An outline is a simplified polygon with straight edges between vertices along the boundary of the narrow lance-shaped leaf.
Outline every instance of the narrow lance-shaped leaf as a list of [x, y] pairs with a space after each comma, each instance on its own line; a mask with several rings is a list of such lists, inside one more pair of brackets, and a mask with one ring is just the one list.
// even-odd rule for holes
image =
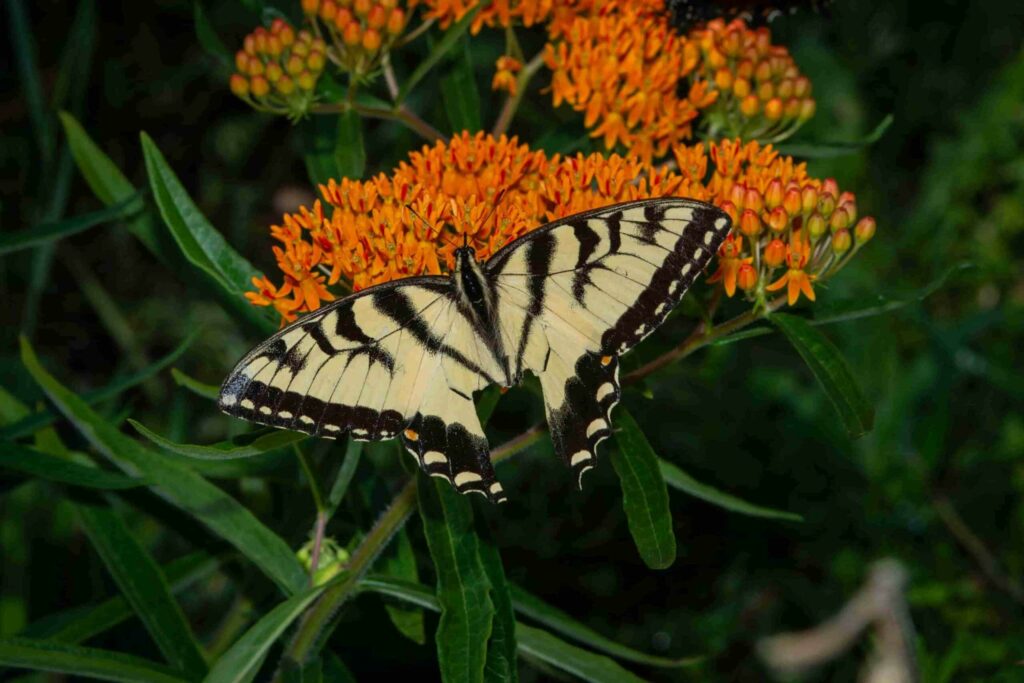
[[10, 442], [0, 442], [0, 468], [14, 471], [53, 482], [94, 489], [107, 490], [126, 489], [146, 485], [146, 481], [86, 465]]
[[[419, 575], [414, 551], [407, 532], [404, 528], [398, 530], [377, 562], [376, 567], [380, 572], [393, 577], [415, 583], [419, 583]], [[392, 622], [398, 631], [414, 642], [421, 645], [426, 642], [426, 638], [423, 614], [421, 609], [403, 604], [393, 604], [387, 603], [385, 607]]]
[[42, 368], [27, 341], [22, 338], [21, 361], [45, 393], [95, 448], [120, 468], [130, 473], [141, 473], [153, 483], [153, 490], [168, 501], [194, 516], [212, 531], [229, 542], [288, 593], [296, 593], [305, 587], [308, 578], [290, 548], [279, 536], [265, 526], [237, 501], [183, 465], [169, 460], [125, 436], [90, 409], [83, 400], [68, 390]]
[[232, 57], [229, 51], [214, 29], [201, 2], [195, 0], [194, 5], [193, 18], [197, 40], [206, 53], [215, 59], [225, 71], [232, 63]]
[[871, 132], [859, 140], [844, 142], [792, 142], [784, 143], [778, 146], [780, 153], [806, 159], [821, 158], [831, 158], [854, 153], [875, 143], [882, 137], [894, 121], [894, 116], [888, 113]]
[[213, 665], [203, 683], [239, 683], [250, 680], [258, 670], [268, 651], [294, 620], [299, 617], [330, 583], [310, 589], [283, 602], [262, 617], [225, 652]]
[[437, 596], [441, 609], [441, 617], [435, 637], [442, 677], [447, 683], [471, 683], [483, 680], [488, 640], [491, 634], [494, 607], [489, 594], [491, 586], [479, 557], [479, 543], [473, 525], [473, 515], [470, 501], [455, 491], [451, 486], [436, 482], [420, 471], [417, 486], [420, 513], [427, 542], [437, 574]]
[[204, 383], [197, 380], [176, 368], [171, 368], [171, 375], [177, 385], [185, 388], [197, 395], [207, 399], [217, 401], [219, 394], [219, 387], [214, 385]]
[[130, 216], [140, 210], [142, 206], [140, 194], [136, 193], [125, 200], [100, 210], [55, 222], [42, 224], [29, 229], [0, 234], [0, 255], [34, 247], [66, 238], [97, 226]]
[[481, 129], [480, 97], [474, 76], [468, 40], [464, 35], [451, 53], [448, 68], [440, 78], [441, 91], [445, 108], [452, 131], [464, 131], [474, 132]]
[[230, 440], [211, 445], [180, 444], [169, 440], [153, 432], [137, 421], [131, 419], [127, 421], [143, 436], [155, 444], [168, 451], [187, 457], [208, 460], [223, 460], [245, 458], [282, 448], [306, 439], [308, 435], [277, 429], [266, 430], [236, 437]]
[[852, 372], [836, 347], [822, 333], [800, 317], [788, 314], [776, 313], [769, 318], [778, 327], [797, 350], [819, 382], [834, 406], [851, 438], [856, 438], [870, 431], [873, 424], [874, 410], [862, 393]]
[[623, 505], [629, 528], [641, 557], [648, 566], [655, 569], [665, 569], [675, 561], [676, 545], [666, 485], [661, 473], [658, 459], [639, 426], [625, 408], [619, 407], [614, 422], [617, 447], [612, 453], [612, 463], [621, 483], [623, 494]]
[[339, 176], [352, 179], [358, 179], [363, 176], [366, 164], [366, 154], [363, 137], [361, 116], [354, 111], [350, 110], [339, 114], [337, 125], [337, 138], [334, 149]]
[[492, 633], [488, 646], [484, 676], [485, 680], [503, 683], [518, 681], [518, 670], [516, 658], [515, 620], [509, 588], [500, 554], [487, 523], [477, 516], [475, 520], [480, 549], [480, 559], [491, 588], [491, 596], [495, 610]]
[[779, 519], [790, 521], [803, 521], [802, 517], [798, 514], [762, 506], [751, 503], [698, 481], [677, 466], [663, 459], [659, 459], [659, 466], [666, 483], [671, 487], [712, 504], [737, 513], [758, 517]]
[[328, 516], [333, 516], [348, 490], [353, 477], [358, 467], [362, 453], [363, 443], [350, 438], [348, 442], [343, 460], [327, 497], [327, 510]]
[[184, 683], [189, 680], [182, 677], [168, 667], [140, 658], [108, 650], [70, 645], [64, 643], [23, 638], [0, 639], [0, 664], [37, 670], [71, 674], [75, 676], [130, 683]]
[[423, 79], [456, 45], [469, 28], [483, 4], [479, 3], [461, 19], [449, 28], [439, 41], [430, 50], [427, 57], [423, 59], [405, 82], [400, 86], [399, 91], [395, 99], [395, 106], [400, 105], [419, 81]]
[[157, 564], [138, 542], [115, 512], [103, 504], [75, 504], [75, 506], [87, 535], [113, 578], [156, 644], [172, 666], [193, 679], [206, 673], [206, 663], [181, 609], [173, 596], [165, 578]]

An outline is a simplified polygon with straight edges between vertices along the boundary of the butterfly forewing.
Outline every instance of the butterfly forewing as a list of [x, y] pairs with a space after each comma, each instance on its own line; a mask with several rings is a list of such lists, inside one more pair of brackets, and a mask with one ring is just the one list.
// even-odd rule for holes
[[362, 440], [399, 438], [427, 472], [451, 481], [461, 492], [476, 491], [500, 502], [505, 496], [494, 476], [487, 443], [475, 412], [472, 394], [493, 383], [517, 383], [527, 369], [540, 377], [554, 447], [578, 479], [592, 466], [597, 444], [610, 434], [610, 412], [620, 397], [618, 357], [648, 335], [661, 323], [712, 257], [731, 225], [725, 213], [710, 205], [686, 199], [659, 199], [628, 203], [571, 216], [533, 231], [499, 251], [480, 271], [490, 292], [486, 322], [468, 305], [458, 278], [436, 277], [410, 278], [370, 288], [329, 305], [297, 321], [251, 351], [224, 381], [219, 402], [223, 411], [240, 418], [329, 438], [347, 432]]

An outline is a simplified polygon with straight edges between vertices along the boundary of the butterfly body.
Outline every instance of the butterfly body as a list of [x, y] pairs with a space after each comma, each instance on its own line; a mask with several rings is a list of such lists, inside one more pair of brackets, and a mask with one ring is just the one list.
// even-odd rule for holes
[[332, 439], [349, 431], [356, 440], [399, 439], [429, 474], [446, 479], [462, 492], [478, 492], [497, 502], [506, 497], [491, 465], [488, 444], [476, 415], [473, 394], [492, 384], [515, 386], [528, 370], [540, 378], [554, 448], [578, 480], [593, 464], [597, 444], [611, 434], [610, 413], [620, 396], [617, 358], [657, 328], [706, 265], [731, 227], [728, 216], [714, 206], [692, 200], [666, 198], [628, 203], [573, 215], [532, 231], [481, 263], [468, 245], [455, 251], [455, 266], [448, 276], [414, 277], [375, 286], [332, 303], [296, 321], [248, 353], [225, 380], [218, 402], [222, 410], [237, 417]]

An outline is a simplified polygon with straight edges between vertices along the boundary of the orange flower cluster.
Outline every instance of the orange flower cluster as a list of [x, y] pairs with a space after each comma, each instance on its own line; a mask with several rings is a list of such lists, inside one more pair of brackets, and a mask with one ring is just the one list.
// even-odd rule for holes
[[767, 138], [782, 139], [790, 135], [814, 114], [815, 108], [810, 80], [802, 75], [785, 47], [771, 45], [771, 35], [767, 28], [749, 29], [742, 20], [737, 19], [727, 23], [719, 19], [708, 22], [704, 28], [691, 31], [688, 40], [699, 45], [701, 55], [700, 66], [689, 76], [692, 83], [705, 82], [719, 95], [713, 106], [706, 110], [702, 119], [707, 137], [716, 138], [723, 134], [747, 138]]
[[496, 71], [492, 81], [492, 89], [498, 91], [505, 91], [511, 96], [516, 96], [518, 89], [517, 73], [522, 70], [522, 63], [518, 60], [509, 56], [503, 56], [498, 58], [496, 65]]
[[557, 5], [570, 5], [575, 4], [574, 0], [420, 0], [426, 9], [424, 18], [437, 20], [441, 28], [447, 28], [453, 23], [459, 21], [478, 6], [482, 5], [474, 18], [470, 28], [473, 35], [477, 34], [483, 26], [492, 27], [496, 26], [507, 27], [517, 23], [528, 27], [547, 20]]
[[[294, 320], [297, 314], [314, 310], [346, 289], [344, 282], [356, 290], [398, 278], [447, 272], [453, 265], [453, 251], [467, 242], [483, 260], [509, 242], [544, 223], [574, 213], [619, 202], [658, 196], [681, 196], [716, 202], [749, 227], [723, 247], [716, 277], [732, 295], [738, 283], [753, 294], [774, 271], [767, 252], [774, 239], [782, 245], [782, 259], [793, 262], [784, 277], [803, 286], [795, 271], [816, 275], [842, 265], [832, 257], [842, 255], [837, 246], [857, 214], [852, 194], [833, 192], [834, 182], [808, 178], [804, 167], [757, 143], [724, 142], [710, 147], [711, 175], [703, 144], [673, 149], [678, 170], [668, 170], [636, 157], [605, 155], [549, 156], [511, 138], [465, 133], [415, 152], [392, 172], [364, 181], [344, 180], [319, 187], [326, 201], [285, 216], [270, 232], [280, 244], [273, 248], [284, 281], [279, 288], [266, 277], [254, 279], [255, 291], [246, 294], [254, 305], [274, 306], [284, 321]], [[748, 287], [740, 272], [743, 263], [749, 264], [757, 277]], [[868, 219], [861, 219], [855, 237], [858, 245], [871, 236], [864, 236]], [[786, 225], [779, 229], [779, 208], [785, 212]], [[820, 229], [817, 216], [829, 227]], [[809, 245], [806, 260], [800, 250]], [[759, 221], [754, 231], [751, 215]], [[791, 200], [800, 197], [799, 208]]]
[[405, 29], [408, 21], [408, 11], [399, 6], [399, 0], [302, 0], [302, 9], [311, 25], [318, 35], [327, 34], [331, 44], [330, 57], [340, 68], [358, 75], [365, 75], [376, 68], [381, 53], [389, 48]]
[[554, 39], [545, 47], [544, 60], [552, 72], [552, 89], [555, 106], [565, 102], [585, 114], [584, 123], [594, 137], [602, 138], [608, 150], [622, 143], [631, 153], [646, 159], [664, 156], [669, 149], [692, 136], [692, 124], [700, 110], [714, 103], [718, 93], [700, 78], [694, 78], [686, 92], [679, 92], [678, 84], [698, 66], [701, 54], [697, 44], [678, 36], [663, 12], [652, 12], [649, 2], [608, 3], [595, 12], [562, 16], [549, 27]]
[[[769, 146], [727, 140], [711, 147], [711, 156], [716, 169], [706, 185], [715, 202], [731, 215], [734, 225], [733, 232], [719, 250], [718, 268], [709, 281], [721, 282], [726, 294], [731, 297], [739, 287], [754, 301], [763, 300], [765, 293], [786, 289], [788, 303], [793, 306], [801, 295], [815, 301], [814, 282], [833, 274], [845, 265], [861, 246], [874, 236], [876, 224], [872, 217], [859, 218], [853, 193], [841, 192], [833, 179], [822, 181], [807, 176], [805, 164], [795, 164], [791, 158], [781, 156]], [[677, 161], [681, 166], [700, 164], [700, 154], [681, 155], [677, 150]]]
[[297, 32], [287, 22], [275, 18], [269, 30], [260, 27], [244, 38], [243, 49], [236, 52], [235, 61], [236, 72], [230, 78], [230, 91], [257, 109], [297, 117], [306, 112], [312, 100], [317, 81], [325, 65], [326, 46], [323, 41], [304, 30]]

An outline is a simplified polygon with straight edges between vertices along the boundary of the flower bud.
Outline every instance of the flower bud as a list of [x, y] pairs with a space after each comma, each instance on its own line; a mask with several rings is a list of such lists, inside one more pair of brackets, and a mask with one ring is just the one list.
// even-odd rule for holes
[[801, 121], [806, 121], [813, 117], [816, 110], [816, 103], [814, 99], [806, 98], [801, 101], [801, 109], [798, 118]]
[[805, 186], [801, 192], [801, 204], [802, 212], [806, 214], [811, 212], [817, 207], [818, 193], [816, 189], [812, 186]]
[[760, 217], [753, 211], [749, 209], [745, 209], [740, 216], [739, 227], [741, 232], [749, 237], [754, 238], [760, 233], [762, 228]]
[[396, 35], [400, 34], [404, 27], [405, 21], [405, 15], [401, 8], [394, 8], [388, 18], [386, 29], [390, 35]]
[[851, 223], [855, 221], [857, 217], [857, 212], [856, 199], [854, 194], [848, 191], [845, 191], [839, 196], [838, 205], [845, 210]]
[[756, 116], [760, 109], [760, 101], [756, 95], [751, 94], [743, 98], [740, 107], [741, 114], [748, 118]]
[[305, 63], [312, 72], [319, 72], [323, 70], [325, 63], [325, 56], [323, 52], [313, 51], [308, 56]]
[[783, 79], [778, 85], [776, 92], [777, 96], [783, 99], [788, 99], [792, 97], [794, 93], [794, 81], [790, 79]]
[[830, 218], [836, 207], [836, 200], [832, 195], [825, 193], [820, 195], [818, 202], [818, 211], [824, 216], [822, 217]]
[[388, 14], [384, 7], [380, 5], [376, 5], [371, 8], [367, 17], [367, 22], [369, 26], [378, 30], [382, 28], [386, 25], [388, 18]]
[[821, 190], [822, 193], [831, 195], [834, 199], [838, 200], [839, 196], [839, 190], [837, 182], [834, 178], [828, 178], [822, 183]]
[[876, 222], [874, 218], [867, 216], [860, 219], [857, 223], [854, 229], [854, 233], [857, 243], [860, 244], [867, 242], [874, 236], [876, 229]]
[[774, 97], [775, 93], [774, 85], [770, 82], [762, 82], [757, 89], [757, 95], [761, 100], [766, 102]]
[[242, 74], [246, 74], [248, 69], [249, 55], [243, 50], [239, 50], [235, 56], [235, 67], [238, 72]]
[[310, 53], [310, 46], [309, 41], [300, 40], [293, 45], [291, 49], [291, 54], [304, 58]]
[[712, 49], [706, 57], [706, 62], [711, 68], [716, 70], [724, 67], [728, 64], [726, 56], [716, 49]]
[[771, 268], [779, 267], [785, 261], [786, 253], [786, 245], [782, 240], [775, 238], [770, 241], [763, 250], [763, 259], [766, 265]]
[[763, 56], [769, 51], [771, 44], [770, 33], [766, 28], [762, 27], [757, 30], [755, 40], [755, 48], [759, 56]]
[[764, 115], [768, 120], [773, 121], [780, 119], [783, 113], [783, 105], [781, 100], [777, 98], [773, 98], [766, 103]]
[[372, 6], [372, 0], [354, 0], [353, 7], [356, 15], [363, 18], [367, 17]]
[[264, 97], [270, 92], [270, 85], [266, 78], [260, 75], [253, 77], [250, 82], [250, 89], [252, 94], [257, 97]]
[[766, 188], [764, 196], [765, 206], [770, 210], [774, 209], [782, 205], [783, 199], [783, 187], [780, 179], [776, 178], [771, 180]]
[[805, 76], [798, 76], [794, 81], [793, 95], [799, 98], [804, 98], [810, 95], [811, 89], [811, 81]]
[[784, 231], [788, 225], [789, 217], [785, 210], [780, 206], [778, 206], [769, 213], [766, 220], [771, 230], [777, 233]]
[[264, 75], [265, 71], [264, 64], [259, 58], [251, 57], [248, 63], [248, 74], [252, 76]]
[[321, 4], [319, 10], [319, 14], [322, 19], [326, 21], [332, 21], [335, 17], [338, 10], [338, 7], [334, 0], [324, 0]]
[[363, 48], [369, 52], [375, 52], [381, 47], [382, 41], [380, 33], [376, 30], [372, 28], [368, 28], [363, 35], [362, 42]]
[[360, 44], [362, 37], [358, 22], [351, 22], [346, 28], [342, 36], [344, 43], [350, 47], [354, 47]]
[[296, 77], [296, 81], [300, 89], [307, 91], [311, 91], [315, 88], [316, 82], [316, 77], [308, 71], [303, 71]]
[[829, 228], [833, 233], [839, 230], [843, 230], [849, 227], [851, 222], [847, 213], [843, 207], [838, 207], [832, 214], [829, 221]]
[[288, 95], [295, 91], [295, 83], [292, 78], [286, 75], [282, 75], [274, 82], [274, 86], [282, 95]]
[[249, 93], [249, 81], [242, 75], [237, 73], [230, 76], [229, 86], [232, 93], [239, 97], [245, 98]]
[[255, 55], [256, 51], [256, 42], [254, 34], [250, 34], [245, 37], [243, 44], [243, 48], [245, 52], [249, 55]]
[[283, 71], [279, 63], [277, 62], [269, 62], [266, 67], [266, 76], [268, 81], [275, 83], [281, 78]]
[[294, 76], [302, 72], [305, 68], [305, 63], [298, 55], [292, 54], [285, 64], [285, 71], [290, 75]]
[[733, 226], [738, 225], [738, 213], [736, 205], [732, 201], [727, 200], [720, 202], [719, 208], [729, 216]]
[[732, 187], [729, 193], [729, 198], [738, 210], [745, 208], [744, 204], [746, 193], [746, 187], [741, 183], [735, 183]]
[[760, 83], [768, 83], [771, 79], [771, 66], [769, 62], [765, 61], [761, 61], [756, 65], [754, 73], [755, 79]]
[[737, 275], [737, 285], [744, 291], [749, 291], [756, 286], [758, 279], [757, 272], [750, 263], [742, 263], [739, 268]]
[[270, 35], [267, 40], [267, 53], [273, 57], [278, 57], [282, 53], [283, 49], [280, 39], [277, 35]]
[[279, 34], [279, 39], [281, 42], [282, 46], [287, 47], [291, 46], [295, 41], [295, 33], [293, 28], [286, 24], [281, 30]]
[[850, 248], [852, 244], [852, 240], [848, 230], [842, 229], [835, 233], [832, 238], [832, 249], [837, 255], [841, 255], [847, 252]]
[[763, 198], [760, 192], [752, 187], [750, 187], [745, 189], [744, 200], [744, 207], [759, 213], [764, 207]]
[[722, 68], [715, 71], [714, 81], [716, 87], [722, 90], [727, 90], [731, 88], [733, 83], [733, 73], [727, 68]]
[[751, 93], [751, 86], [749, 80], [740, 77], [735, 79], [732, 86], [732, 90], [735, 96], [739, 98], [744, 98]]
[[348, 25], [356, 21], [351, 12], [346, 8], [339, 8], [334, 18], [334, 24], [338, 31], [343, 33]]
[[319, 6], [319, 0], [302, 0], [301, 5], [303, 12], [308, 15], [316, 14], [318, 10]]
[[795, 98], [791, 98], [785, 102], [784, 109], [784, 117], [788, 120], [798, 119], [801, 111], [801, 101]]
[[815, 212], [807, 219], [806, 226], [807, 232], [812, 240], [816, 241], [827, 231], [827, 223], [821, 214]]
[[736, 66], [735, 70], [737, 77], [748, 81], [754, 74], [754, 62], [749, 59], [743, 59]]
[[783, 206], [787, 212], [792, 216], [796, 216], [802, 213], [802, 200], [800, 190], [796, 187], [792, 187], [786, 190], [783, 201]]
[[254, 36], [256, 52], [261, 53], [267, 53], [267, 41], [268, 37], [265, 28], [259, 27], [250, 35]]

